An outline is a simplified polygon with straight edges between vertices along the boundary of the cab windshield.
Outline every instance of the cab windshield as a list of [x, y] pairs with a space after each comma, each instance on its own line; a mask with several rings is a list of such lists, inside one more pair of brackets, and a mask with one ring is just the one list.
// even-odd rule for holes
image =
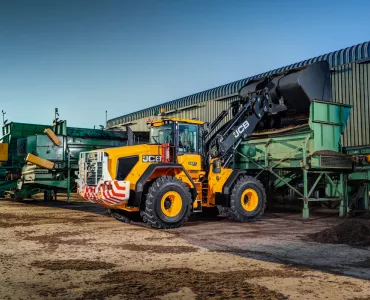
[[173, 126], [171, 125], [162, 125], [164, 126], [151, 127], [150, 136], [150, 143], [153, 144], [159, 144], [168, 143], [173, 144], [172, 138], [173, 134]]

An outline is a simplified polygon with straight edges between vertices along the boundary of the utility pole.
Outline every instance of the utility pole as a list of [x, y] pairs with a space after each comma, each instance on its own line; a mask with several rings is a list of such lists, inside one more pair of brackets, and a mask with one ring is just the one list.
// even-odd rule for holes
[[3, 124], [4, 126], [5, 124], [5, 116], [6, 112], [3, 110], [2, 110]]
[[107, 109], [105, 112], [105, 129], [107, 126]]
[[57, 123], [59, 114], [58, 109], [59, 108], [55, 108], [55, 117], [54, 122]]

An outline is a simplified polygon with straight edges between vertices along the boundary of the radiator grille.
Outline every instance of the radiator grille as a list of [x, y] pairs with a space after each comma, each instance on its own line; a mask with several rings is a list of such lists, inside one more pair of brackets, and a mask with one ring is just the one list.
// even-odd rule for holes
[[84, 161], [82, 165], [83, 172], [79, 172], [83, 174], [85, 178], [83, 178], [88, 186], [96, 186], [101, 178], [103, 177], [103, 159], [104, 153], [102, 152], [89, 152], [91, 153], [86, 153], [84, 156]]

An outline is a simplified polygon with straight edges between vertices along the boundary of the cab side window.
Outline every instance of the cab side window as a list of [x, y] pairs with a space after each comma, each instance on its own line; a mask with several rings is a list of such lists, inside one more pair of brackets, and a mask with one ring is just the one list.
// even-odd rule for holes
[[198, 127], [197, 125], [185, 124], [179, 124], [179, 143], [178, 152], [179, 154], [188, 153], [198, 153]]

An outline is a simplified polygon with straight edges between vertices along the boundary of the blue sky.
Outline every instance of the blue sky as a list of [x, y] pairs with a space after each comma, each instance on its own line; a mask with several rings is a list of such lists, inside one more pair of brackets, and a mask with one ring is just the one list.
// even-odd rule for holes
[[150, 0], [123, 1], [67, 0], [63, 1], [15, 0], [0, 0], [0, 109], [6, 110], [9, 121], [50, 124], [53, 118], [54, 107], [58, 107], [61, 119], [67, 119], [70, 126], [90, 127], [104, 123], [106, 109], [109, 119], [132, 112], [292, 63], [369, 40], [370, 18], [370, 1], [301, 1], [297, 0], [277, 1], [237, 1]]

